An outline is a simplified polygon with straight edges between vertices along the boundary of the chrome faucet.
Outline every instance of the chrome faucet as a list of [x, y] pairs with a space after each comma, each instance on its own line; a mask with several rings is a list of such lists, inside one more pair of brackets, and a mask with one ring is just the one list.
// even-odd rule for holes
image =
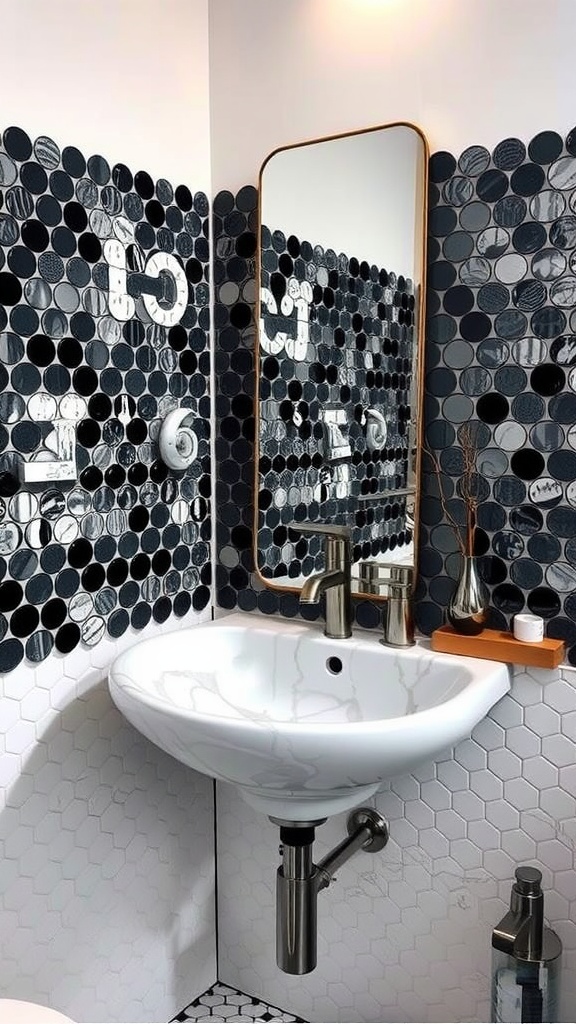
[[360, 563], [360, 587], [363, 592], [373, 594], [384, 592], [388, 595], [383, 623], [384, 635], [380, 642], [387, 646], [401, 648], [413, 646], [415, 642], [412, 603], [413, 569], [411, 565], [391, 564], [369, 561]]
[[306, 523], [291, 523], [288, 528], [305, 534], [325, 534], [325, 570], [310, 577], [305, 581], [300, 594], [300, 603], [304, 605], [317, 605], [323, 593], [326, 598], [326, 607], [325, 636], [335, 639], [344, 639], [352, 636], [351, 575], [351, 552], [350, 529], [346, 526]]

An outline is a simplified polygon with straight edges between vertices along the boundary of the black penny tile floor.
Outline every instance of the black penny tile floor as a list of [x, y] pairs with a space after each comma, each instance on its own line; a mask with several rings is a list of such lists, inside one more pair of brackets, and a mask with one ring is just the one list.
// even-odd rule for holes
[[264, 1021], [303, 1022], [304, 1019], [262, 1002], [238, 990], [217, 982], [203, 994], [195, 1000], [173, 1019], [174, 1022], [205, 1021], [257, 1022]]

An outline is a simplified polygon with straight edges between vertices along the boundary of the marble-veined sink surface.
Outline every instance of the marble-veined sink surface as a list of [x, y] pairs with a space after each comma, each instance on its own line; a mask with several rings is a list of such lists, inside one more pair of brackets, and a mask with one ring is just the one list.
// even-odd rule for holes
[[483, 660], [433, 653], [425, 639], [404, 651], [380, 645], [378, 633], [358, 630], [349, 640], [326, 639], [319, 624], [235, 612], [217, 620], [139, 642], [116, 659], [110, 671], [109, 684], [113, 701], [139, 731], [183, 763], [214, 778], [234, 784], [252, 806], [272, 816], [290, 820], [315, 820], [349, 809], [373, 795], [385, 779], [409, 771], [463, 739], [510, 688], [509, 670], [505, 665]]

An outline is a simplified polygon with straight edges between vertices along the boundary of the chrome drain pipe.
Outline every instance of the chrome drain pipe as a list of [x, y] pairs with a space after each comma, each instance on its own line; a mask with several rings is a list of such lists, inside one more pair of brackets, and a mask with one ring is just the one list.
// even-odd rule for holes
[[313, 862], [312, 850], [316, 826], [324, 823], [325, 819], [311, 822], [290, 822], [271, 818], [280, 828], [282, 863], [277, 872], [276, 955], [278, 967], [286, 973], [296, 975], [308, 974], [315, 969], [317, 961], [317, 894], [334, 880], [334, 873], [358, 851], [377, 852], [385, 846], [389, 836], [387, 824], [380, 814], [372, 808], [360, 808], [350, 814], [347, 822], [348, 836], [340, 843], [316, 866]]
[[276, 944], [278, 966], [284, 973], [299, 975], [308, 973], [314, 969], [316, 964], [318, 870], [312, 861], [312, 846], [314, 839], [314, 825], [295, 827], [281, 826], [280, 833], [283, 864], [278, 868], [277, 881]]

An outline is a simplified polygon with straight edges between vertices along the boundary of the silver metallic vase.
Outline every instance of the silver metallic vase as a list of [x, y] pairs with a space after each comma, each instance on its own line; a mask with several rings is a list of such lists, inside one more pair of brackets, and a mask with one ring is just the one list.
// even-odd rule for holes
[[479, 575], [476, 555], [464, 555], [462, 561], [461, 574], [447, 610], [447, 617], [450, 624], [458, 633], [468, 635], [476, 635], [483, 631], [487, 621], [489, 606], [489, 596], [487, 588]]

